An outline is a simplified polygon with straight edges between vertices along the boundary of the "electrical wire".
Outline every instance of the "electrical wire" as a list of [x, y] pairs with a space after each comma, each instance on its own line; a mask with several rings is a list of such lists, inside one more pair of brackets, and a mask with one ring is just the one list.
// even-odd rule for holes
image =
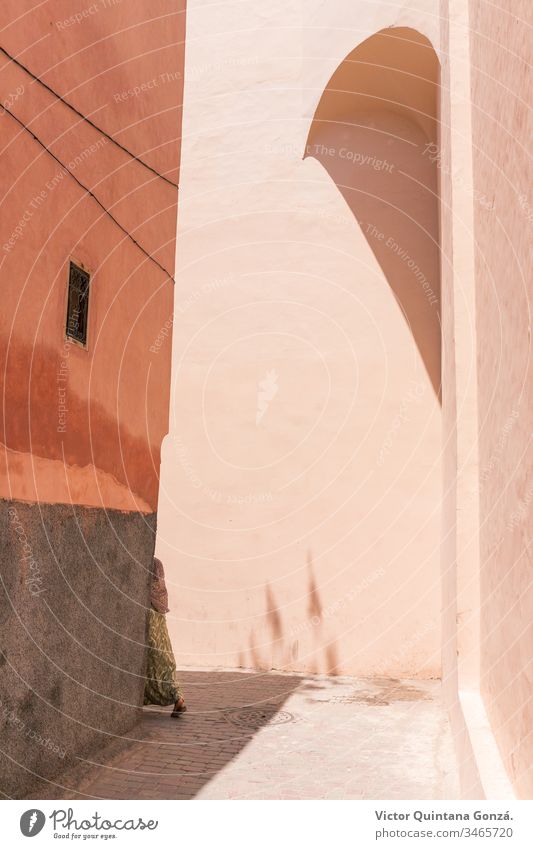
[[95, 194], [78, 179], [70, 169], [66, 167], [56, 155], [12, 112], [4, 105], [2, 105], [3, 110], [12, 117], [25, 131], [29, 133], [32, 137], [75, 181], [87, 194], [93, 198], [100, 207], [112, 220], [127, 237], [141, 250], [143, 254], [162, 270], [169, 279], [174, 283], [174, 279], [170, 272], [153, 257], [131, 234], [112, 214], [102, 203]]
[[60, 95], [45, 82], [37, 76], [28, 68], [8, 52], [4, 47], [0, 46], [0, 51], [11, 61], [20, 68], [53, 95], [58, 100], [64, 104], [102, 135], [108, 139], [129, 156], [143, 166], [167, 183], [177, 189], [179, 188], [178, 184], [170, 180], [140, 158], [119, 142], [112, 136], [100, 128], [90, 119], [82, 113], [66, 99]]

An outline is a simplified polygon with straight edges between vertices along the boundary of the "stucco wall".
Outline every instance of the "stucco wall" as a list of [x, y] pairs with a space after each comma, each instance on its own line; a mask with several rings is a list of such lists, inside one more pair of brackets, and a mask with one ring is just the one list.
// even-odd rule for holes
[[[9, 795], [22, 796], [38, 778], [50, 779], [68, 764], [132, 725], [142, 702], [146, 611], [154, 543], [161, 441], [167, 430], [170, 371], [170, 349], [161, 345], [171, 330], [177, 195], [183, 67], [184, 4], [162, 0], [136, 3], [97, 1], [81, 10], [64, 1], [23, 5], [7, 0], [3, 5], [3, 48], [98, 126], [92, 127], [5, 54], [0, 71], [1, 100], [13, 114], [2, 114], [0, 262], [3, 302], [0, 324], [1, 375], [3, 414], [0, 488], [3, 535], [0, 649], [2, 668], [0, 789]], [[87, 349], [64, 338], [69, 260], [82, 263], [91, 274]]]
[[149, 585], [148, 563], [154, 546], [155, 516], [87, 508], [76, 505], [47, 505], [0, 501], [0, 520], [3, 544], [1, 558], [2, 581], [0, 601], [0, 725], [1, 729], [0, 782], [2, 793], [18, 798], [27, 793], [40, 778], [52, 780], [48, 792], [54, 792], [53, 778], [100, 745], [104, 745], [137, 722], [144, 689], [145, 611]]
[[533, 709], [530, 665], [533, 640], [533, 599], [530, 552], [533, 498], [531, 436], [533, 409], [531, 362], [531, 231], [533, 215], [531, 155], [528, 146], [532, 131], [531, 112], [527, 105], [530, 90], [528, 68], [531, 5], [523, 0], [501, 3], [496, 7], [474, 0], [470, 2], [472, 73], [472, 135], [475, 190], [486, 195], [491, 204], [475, 206], [477, 328], [478, 332], [481, 603], [481, 690], [500, 752], [519, 796], [530, 799], [533, 793]]
[[[387, 26], [412, 26], [433, 39], [439, 30], [435, 3], [414, 4], [274, 3], [266, 7], [254, 3], [208, 7], [194, 2], [188, 9], [184, 127], [174, 333], [170, 437], [164, 442], [157, 549], [166, 564], [171, 593], [170, 625], [180, 663], [434, 677], [440, 673], [440, 406], [417, 346], [368, 239], [326, 168], [305, 150], [317, 106], [330, 78], [349, 53], [370, 35]], [[339, 139], [333, 141], [339, 164], [373, 191], [387, 176], [367, 159], [341, 162]], [[369, 157], [359, 137], [341, 147]]]
[[[2, 183], [0, 253], [4, 298], [0, 332], [4, 411], [9, 404], [9, 416], [4, 418], [1, 493], [4, 497], [82, 504], [152, 512], [157, 504], [159, 447], [167, 428], [170, 357], [166, 348], [154, 354], [150, 349], [172, 312], [177, 189], [154, 174], [106, 137], [106, 133], [173, 183], [178, 181], [184, 18], [183, 7], [168, 0], [128, 8], [128, 27], [124, 26], [124, 4], [95, 3], [81, 21], [72, 20], [72, 4], [61, 0], [33, 7], [21, 16], [19, 3], [5, 2], [3, 44], [6, 50], [105, 132], [94, 129], [4, 55], [0, 75], [2, 97], [15, 117], [3, 114], [1, 164]], [[64, 341], [69, 259], [83, 263], [92, 274], [87, 351]], [[97, 198], [101, 205], [67, 174], [60, 162]], [[31, 132], [52, 151], [59, 163], [32, 137]], [[113, 222], [101, 207], [109, 208], [117, 222]], [[166, 274], [147, 254], [168, 270]], [[68, 409], [61, 420], [61, 404]]]
[[472, 616], [479, 613], [479, 603], [472, 604], [479, 581], [477, 494], [478, 478], [475, 313], [475, 290], [472, 221], [473, 212], [469, 86], [470, 63], [467, 10], [460, 0], [441, 0], [441, 86], [439, 139], [436, 154], [439, 174], [440, 202], [442, 356], [443, 472], [441, 561], [442, 587], [442, 692], [451, 722], [463, 798], [481, 798], [485, 796], [469, 718], [465, 715], [464, 692], [478, 696], [479, 630], [471, 625]]

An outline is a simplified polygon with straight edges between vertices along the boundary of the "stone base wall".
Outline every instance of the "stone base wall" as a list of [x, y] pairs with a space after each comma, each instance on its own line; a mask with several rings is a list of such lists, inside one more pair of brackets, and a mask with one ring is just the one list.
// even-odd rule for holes
[[146, 614], [149, 597], [150, 564], [154, 549], [156, 514], [129, 513], [64, 504], [46, 505], [0, 500], [1, 567], [0, 604], [0, 790], [3, 796], [19, 798], [29, 794], [40, 779], [50, 780], [72, 764], [133, 726], [142, 705]]

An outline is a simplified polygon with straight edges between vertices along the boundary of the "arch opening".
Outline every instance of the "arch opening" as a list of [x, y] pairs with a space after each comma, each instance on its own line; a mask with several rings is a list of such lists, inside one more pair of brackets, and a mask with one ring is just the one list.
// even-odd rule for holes
[[311, 155], [321, 163], [341, 193], [357, 221], [384, 274], [390, 288], [407, 322], [433, 388], [439, 400], [441, 395], [441, 362], [438, 143], [438, 98], [440, 70], [436, 52], [427, 38], [411, 28], [387, 28], [366, 39], [346, 57], [330, 79], [321, 97], [310, 128], [304, 158]]

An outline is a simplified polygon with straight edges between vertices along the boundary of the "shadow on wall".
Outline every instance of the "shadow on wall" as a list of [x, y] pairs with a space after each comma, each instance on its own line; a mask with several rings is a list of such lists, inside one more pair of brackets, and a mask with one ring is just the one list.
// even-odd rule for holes
[[310, 155], [320, 162], [337, 186], [358, 222], [405, 317], [436, 394], [440, 401], [441, 384], [440, 277], [438, 170], [438, 105], [439, 65], [437, 56], [429, 41], [419, 33], [409, 28], [391, 28], [379, 32], [362, 43], [344, 60], [330, 80], [320, 100], [310, 129], [304, 158]]
[[[265, 604], [264, 623], [266, 627], [261, 629], [263, 640], [259, 639], [253, 627], [249, 641], [248, 652], [239, 653], [239, 667], [245, 669], [267, 670], [289, 668], [298, 658], [298, 633], [293, 630], [288, 633], [284, 627], [280, 610], [270, 583], [267, 583], [265, 589]], [[338, 673], [339, 657], [336, 640], [329, 638], [325, 632], [325, 618], [323, 614], [323, 606], [314, 572], [311, 550], [307, 554], [307, 618], [303, 626], [303, 632], [312, 634], [313, 648], [304, 659], [306, 672], [312, 674], [327, 674], [334, 675]]]

